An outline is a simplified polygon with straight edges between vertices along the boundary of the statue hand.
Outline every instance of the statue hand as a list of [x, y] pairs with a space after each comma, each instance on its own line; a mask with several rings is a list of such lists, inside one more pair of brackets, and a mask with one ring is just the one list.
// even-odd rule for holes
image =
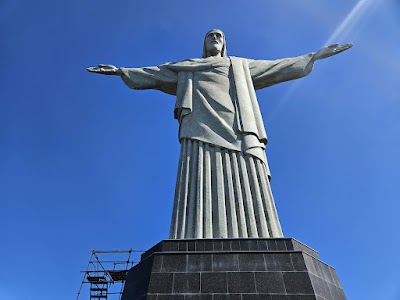
[[342, 45], [336, 44], [332, 44], [332, 45], [324, 47], [319, 50], [314, 54], [313, 59], [315, 61], [321, 59], [328, 58], [328, 57], [336, 55], [352, 47], [354, 45], [350, 44], [346, 44]]
[[99, 64], [98, 67], [91, 67], [87, 68], [87, 71], [100, 74], [109, 75], [121, 75], [121, 70], [118, 68], [112, 65]]

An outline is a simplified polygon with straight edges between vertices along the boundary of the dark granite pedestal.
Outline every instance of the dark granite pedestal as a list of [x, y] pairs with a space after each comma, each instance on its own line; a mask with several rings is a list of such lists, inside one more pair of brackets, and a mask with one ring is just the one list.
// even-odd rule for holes
[[335, 270], [320, 260], [317, 252], [292, 238], [280, 238], [278, 239], [210, 239], [188, 240], [166, 240], [159, 243], [142, 255], [140, 263], [129, 271], [121, 300], [221, 300], [225, 299], [240, 300], [346, 300], [345, 296]]

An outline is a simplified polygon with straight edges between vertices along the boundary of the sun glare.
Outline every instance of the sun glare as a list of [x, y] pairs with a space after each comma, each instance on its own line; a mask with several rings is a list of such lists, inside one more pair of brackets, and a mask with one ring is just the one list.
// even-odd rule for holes
[[[352, 41], [347, 39], [351, 38], [351, 33], [355, 30], [361, 19], [365, 18], [367, 13], [377, 6], [382, 0], [359, 0], [351, 10], [346, 16], [339, 24], [334, 31], [327, 40], [322, 46], [326, 46], [335, 43], [351, 43]], [[296, 90], [302, 83], [301, 81], [293, 82], [286, 92], [282, 97], [275, 109], [270, 113], [270, 119], [274, 119], [287, 104]]]

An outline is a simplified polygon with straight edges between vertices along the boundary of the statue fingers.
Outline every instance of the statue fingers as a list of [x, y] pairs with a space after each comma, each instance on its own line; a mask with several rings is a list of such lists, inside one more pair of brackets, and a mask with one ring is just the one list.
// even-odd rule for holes
[[327, 48], [331, 48], [332, 49], [333, 48], [334, 49], [338, 47], [340, 45], [337, 43], [333, 44], [332, 44], [327, 47]]
[[116, 67], [112, 65], [100, 64], [98, 66], [99, 68], [110, 69], [114, 69], [112, 70], [116, 69]]
[[348, 49], [352, 47], [353, 45], [350, 43], [346, 43], [348, 44], [344, 44], [340, 46], [343, 50], [344, 49], [343, 51]]
[[99, 68], [93, 67], [89, 67], [85, 69], [90, 72], [97, 73], [99, 72]]
[[109, 75], [113, 75], [117, 74], [117, 70], [119, 69], [112, 65], [100, 64], [99, 64], [98, 67], [90, 67], [86, 69], [88, 71], [94, 73]]
[[347, 50], [352, 47], [352, 44], [344, 44], [346, 45], [342, 45], [334, 49], [336, 55], [337, 54]]

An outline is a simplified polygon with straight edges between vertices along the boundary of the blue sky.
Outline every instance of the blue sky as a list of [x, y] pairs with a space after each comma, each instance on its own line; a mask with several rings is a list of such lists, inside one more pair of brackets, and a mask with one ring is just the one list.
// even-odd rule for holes
[[306, 78], [261, 90], [258, 97], [270, 140], [267, 149], [272, 175], [272, 188], [285, 236], [296, 238], [318, 251], [323, 261], [336, 268], [347, 297], [352, 300], [400, 300], [399, 258], [400, 166], [400, 97], [398, 92], [400, 73], [400, 3], [396, 0], [348, 0], [326, 1], [315, 0], [271, 1], [193, 1], [112, 1], [98, 0], [43, 1], [1, 0], [0, 7], [1, 48], [0, 124], [0, 298], [5, 300], [54, 299], [75, 299], [91, 249], [147, 249], [168, 236], [178, 157], [177, 124], [173, 117], [174, 98], [157, 91], [132, 91], [120, 79], [87, 73], [84, 68], [102, 63], [128, 67], [148, 66], [200, 56], [204, 35], [209, 29], [220, 28], [226, 33], [228, 54], [257, 59], [273, 59], [295, 56], [315, 51], [329, 42], [352, 42], [355, 46], [347, 52], [317, 63], [312, 73]]

